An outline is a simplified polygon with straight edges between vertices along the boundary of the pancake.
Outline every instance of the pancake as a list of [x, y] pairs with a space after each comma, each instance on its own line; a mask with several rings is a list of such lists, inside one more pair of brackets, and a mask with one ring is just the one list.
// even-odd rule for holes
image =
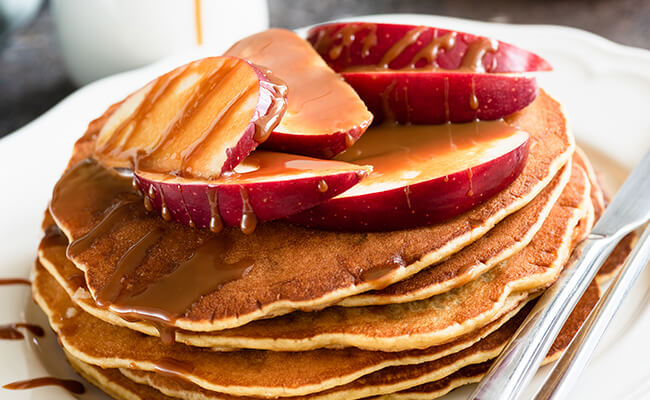
[[595, 169], [582, 149], [578, 147], [574, 154], [573, 160], [584, 169], [587, 174], [592, 185], [591, 197], [594, 209], [595, 220], [598, 220], [604, 211], [607, 204], [605, 197], [605, 193]]
[[[431, 273], [432, 268], [427, 268], [404, 282], [414, 281], [422, 287], [417, 299], [431, 296], [460, 286], [492, 266], [525, 247], [539, 229], [563, 190], [570, 177], [570, 170], [565, 168], [553, 180], [534, 200], [523, 209], [509, 216], [486, 235], [441, 264], [434, 267], [435, 272]], [[79, 272], [66, 257], [67, 240], [44, 240], [39, 248], [42, 263], [66, 290], [69, 294], [73, 295], [80, 285], [86, 286]], [[124, 319], [106, 310], [98, 309], [91, 298], [84, 298], [80, 306], [93, 315], [108, 322], [133, 328], [147, 334], [156, 334], [157, 330], [145, 324], [128, 322]], [[196, 335], [177, 332], [178, 340], [187, 344], [199, 346], [204, 345], [201, 341], [194, 340]], [[380, 298], [370, 304], [387, 304], [389, 300], [402, 300], [393, 302], [404, 302], [405, 296], [394, 297], [376, 296]], [[432, 279], [437, 280], [435, 284], [423, 286]], [[363, 298], [365, 294], [353, 298]], [[349, 305], [344, 301], [343, 305]]]
[[[91, 293], [95, 298], [116, 280], [134, 292], [157, 285], [183, 262], [191, 258], [203, 244], [213, 239], [228, 244], [223, 259], [230, 265], [254, 255], [254, 266], [244, 271], [241, 276], [205, 293], [196, 293], [195, 300], [182, 315], [170, 318], [169, 324], [178, 328], [195, 331], [214, 331], [240, 326], [254, 320], [284, 314], [297, 309], [319, 309], [335, 303], [344, 298], [402, 280], [457, 252], [486, 233], [499, 221], [526, 205], [536, 197], [569, 160], [574, 148], [573, 137], [567, 133], [565, 120], [558, 103], [541, 91], [539, 97], [526, 109], [508, 118], [509, 122], [531, 134], [531, 149], [524, 172], [509, 187], [483, 204], [464, 214], [442, 224], [410, 230], [379, 233], [338, 233], [306, 229], [279, 222], [261, 224], [254, 235], [247, 236], [236, 229], [227, 229], [217, 235], [204, 231], [166, 222], [157, 215], [147, 213], [141, 204], [131, 203], [121, 208], [124, 215], [99, 232], [97, 226], [107, 215], [107, 210], [122, 197], [132, 198], [136, 195], [129, 182], [113, 177], [109, 185], [75, 176], [80, 170], [73, 167], [62, 178], [51, 203], [51, 212], [58, 225], [72, 242], [91, 232], [92, 242], [72, 258], [76, 265], [83, 271]], [[114, 276], [120, 258], [147, 234], [159, 230], [162, 238], [148, 249], [142, 263], [124, 275]], [[77, 145], [74, 159], [82, 159], [89, 155], [91, 135]], [[62, 191], [63, 182], [74, 183]], [[178, 288], [179, 292], [187, 295], [188, 288]], [[169, 294], [166, 298], [173, 299], [177, 294]], [[65, 191], [65, 201], [59, 200]]]
[[302, 351], [325, 347], [356, 347], [369, 350], [398, 351], [416, 348], [425, 348], [447, 342], [487, 324], [496, 318], [509, 298], [546, 287], [556, 279], [572, 249], [574, 232], [579, 221], [584, 215], [584, 206], [589, 203], [589, 184], [584, 173], [579, 167], [575, 167], [570, 181], [540, 230], [527, 247], [489, 271], [463, 286], [427, 299], [407, 303], [360, 307], [332, 307], [316, 312], [296, 312], [277, 318], [255, 321], [238, 328], [206, 334], [206, 341], [217, 347], [232, 348], [250, 348], [283, 351]]
[[[467, 370], [477, 371], [470, 376], [481, 376], [489, 366], [489, 363], [478, 364], [479, 368], [463, 367], [459, 371], [459, 367], [478, 359], [484, 358], [487, 354], [498, 355], [496, 348], [502, 349], [532, 307], [531, 303], [498, 330], [472, 347], [461, 352], [433, 362], [385, 369], [346, 385], [309, 396], [299, 398], [348, 399], [365, 397], [385, 393], [401, 388], [412, 386], [415, 382], [426, 382], [435, 379], [432, 383], [424, 383], [397, 395], [402, 399], [407, 392], [422, 392], [432, 395], [434, 391], [441, 395], [461, 384], [468, 383], [475, 380], [461, 380], [460, 377], [468, 377]], [[121, 369], [123, 374], [146, 388], [150, 385], [173, 397], [197, 399], [220, 399], [224, 400], [251, 399], [250, 397], [237, 397], [203, 389], [191, 383], [144, 371]], [[592, 283], [565, 325], [544, 362], [549, 362], [552, 357], [567, 346], [579, 327], [598, 300], [600, 292], [597, 285]], [[112, 375], [106, 380], [114, 381]], [[96, 368], [86, 364], [86, 368]], [[439, 381], [436, 377], [441, 377]]]
[[[554, 280], [571, 248], [571, 235], [583, 214], [582, 210], [589, 201], [589, 183], [584, 172], [575, 166], [570, 180], [548, 218], [529, 246], [476, 280], [449, 292], [416, 302], [367, 307], [333, 307], [317, 312], [297, 312], [278, 318], [256, 321], [235, 329], [193, 335], [187, 332], [178, 332], [176, 339], [204, 347], [265, 349], [283, 351], [300, 351], [326, 347], [357, 347], [368, 350], [399, 351], [415, 348], [422, 349], [447, 342], [483, 326], [502, 315], [502, 309], [513, 297], [526, 296], [526, 292], [548, 285]], [[97, 310], [92, 314], [109, 322], [128, 326], [148, 334], [156, 334], [156, 329], [137, 322], [128, 324], [117, 317], [110, 319], [106, 312], [102, 313]], [[41, 246], [41, 261], [56, 275], [56, 265], [62, 263], [62, 249], [59, 249], [58, 261], [49, 260]], [[62, 283], [71, 292], [70, 283]]]
[[450, 290], [463, 285], [524, 248], [539, 230], [559, 197], [570, 177], [570, 169], [563, 169], [537, 197], [522, 209], [504, 219], [485, 235], [448, 259], [438, 264], [431, 266], [408, 278], [378, 291], [371, 291], [345, 299], [336, 305], [351, 307], [400, 303], [424, 299]]
[[95, 318], [85, 312], [80, 312], [72, 319], [64, 318], [68, 309], [74, 306], [70, 298], [42, 266], [38, 265], [35, 271], [33, 292], [37, 301], [49, 316], [52, 327], [58, 334], [60, 342], [67, 351], [86, 362], [106, 368], [138, 366], [143, 369], [154, 370], [156, 360], [172, 358], [196, 366], [191, 375], [194, 381], [212, 389], [238, 394], [273, 394], [280, 395], [284, 393], [305, 394], [348, 383], [362, 376], [389, 366], [418, 363], [435, 360], [467, 348], [497, 329], [517, 312], [523, 304], [513, 302], [509, 311], [500, 319], [451, 343], [422, 350], [416, 350], [399, 353], [373, 352], [354, 349], [326, 350], [292, 353], [281, 352], [247, 351], [218, 352], [177, 344], [171, 346], [163, 345], [158, 338], [142, 335], [129, 329], [113, 326]]
[[637, 241], [638, 237], [638, 232], [634, 231], [625, 236], [617, 245], [601, 267], [596, 278], [599, 284], [601, 285], [610, 280], [615, 276], [622, 267]]

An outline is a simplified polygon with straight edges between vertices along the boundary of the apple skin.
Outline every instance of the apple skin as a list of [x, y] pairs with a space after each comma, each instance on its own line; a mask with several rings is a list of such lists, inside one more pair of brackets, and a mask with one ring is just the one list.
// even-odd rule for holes
[[[314, 45], [317, 51], [330, 67], [339, 73], [350, 67], [369, 66], [376, 66], [387, 51], [410, 31], [419, 26], [411, 25], [376, 23], [351, 22], [347, 23], [334, 23], [321, 25], [311, 28], [307, 34], [307, 40]], [[498, 50], [493, 53], [489, 52], [485, 54], [482, 61], [485, 71], [494, 73], [545, 71], [553, 70], [548, 62], [536, 54], [507, 43], [498, 41]], [[457, 35], [454, 46], [448, 51], [441, 49], [436, 59], [436, 67], [448, 70], [455, 70], [459, 68], [468, 48], [469, 44], [484, 37], [457, 31]], [[401, 69], [409, 66], [413, 57], [435, 37], [441, 37], [453, 31], [431, 27], [424, 30], [413, 44], [404, 49], [389, 65], [390, 69]], [[357, 25], [361, 28], [354, 33], [354, 38], [349, 46], [342, 51], [340, 56], [332, 57], [330, 53], [331, 47], [320, 46], [319, 35], [334, 35], [345, 26]], [[361, 27], [365, 25], [375, 25], [377, 42], [374, 46], [370, 46], [367, 53], [363, 54], [364, 45], [363, 40], [370, 33], [370, 29]], [[425, 60], [421, 60], [414, 66], [419, 67], [433, 66]], [[342, 38], [332, 42], [333, 45], [341, 43]]]
[[[242, 189], [246, 192], [257, 221], [262, 222], [283, 218], [323, 203], [353, 186], [366, 176], [370, 169], [366, 167], [349, 164], [350, 168], [327, 172], [316, 171], [313, 175], [296, 179], [272, 180], [257, 182], [238, 183], [237, 179], [226, 179], [221, 181], [203, 182], [192, 180], [174, 179], [167, 181], [157, 178], [155, 174], [136, 172], [133, 178], [142, 192], [146, 197], [152, 184], [154, 195], [151, 201], [154, 210], [163, 211], [163, 197], [171, 219], [182, 224], [202, 228], [210, 227], [212, 215], [209, 194], [213, 197], [216, 192], [219, 215], [223, 224], [227, 226], [238, 226], [241, 222], [243, 211]], [[327, 191], [318, 190], [320, 182], [325, 182]]]
[[[405, 124], [437, 124], [447, 122], [468, 122], [476, 119], [485, 120], [493, 120], [505, 117], [526, 107], [536, 98], [538, 91], [535, 77], [485, 73], [481, 74], [460, 72], [388, 71], [386, 72], [343, 72], [342, 76], [356, 91], [379, 122], [390, 120]], [[476, 103], [471, 102], [474, 95]]]
[[[383, 231], [405, 229], [434, 224], [454, 217], [484, 202], [505, 188], [517, 178], [524, 168], [527, 159], [530, 139], [528, 139], [516, 148], [498, 157], [476, 166], [472, 166], [470, 175], [470, 169], [456, 172], [452, 174], [413, 184], [408, 186], [408, 200], [405, 186], [384, 191], [367, 193], [358, 196], [336, 197], [323, 204], [287, 218], [289, 222], [307, 227], [338, 231]], [[472, 195], [470, 196], [470, 178]]]

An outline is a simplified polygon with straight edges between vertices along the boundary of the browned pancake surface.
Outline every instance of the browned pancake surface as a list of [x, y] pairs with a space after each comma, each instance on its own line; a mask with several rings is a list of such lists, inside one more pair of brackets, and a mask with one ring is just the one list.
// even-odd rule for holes
[[[227, 229], [219, 234], [222, 239], [232, 244], [226, 253], [226, 261], [234, 262], [253, 255], [255, 265], [244, 277], [226, 284], [196, 301], [174, 325], [185, 329], [203, 331], [223, 329], [241, 325], [255, 319], [286, 313], [297, 308], [318, 308], [336, 302], [345, 297], [401, 280], [450, 255], [487, 232], [497, 222], [533, 199], [567, 161], [573, 150], [573, 138], [567, 134], [565, 121], [558, 104], [543, 92], [536, 101], [522, 112], [509, 117], [510, 122], [531, 134], [531, 152], [525, 170], [512, 185], [489, 201], [465, 214], [442, 224], [410, 230], [380, 233], [338, 233], [304, 229], [278, 222], [261, 224], [253, 235], [248, 236], [235, 229]], [[151, 248], [141, 267], [124, 278], [124, 285], [131, 290], [141, 289], [169, 274], [183, 261], [188, 259], [202, 243], [213, 237], [213, 233], [164, 222], [156, 213], [148, 214], [140, 203], [128, 206], [128, 215], [76, 257], [74, 262], [86, 272], [86, 278], [92, 292], [101, 291], [111, 279], [119, 259], [135, 242], [154, 229], [161, 229], [164, 233], [161, 241]], [[105, 186], [86, 182], [75, 200], [74, 212], [64, 213], [54, 200], [51, 209], [58, 224], [73, 241], [85, 234], [102, 219], [107, 208]], [[76, 146], [76, 160], [88, 156], [89, 140], [84, 140]], [[395, 267], [395, 259], [404, 260], [402, 265], [380, 279], [369, 278], [385, 272], [386, 266]], [[119, 190], [128, 193], [128, 182], [122, 182]]]

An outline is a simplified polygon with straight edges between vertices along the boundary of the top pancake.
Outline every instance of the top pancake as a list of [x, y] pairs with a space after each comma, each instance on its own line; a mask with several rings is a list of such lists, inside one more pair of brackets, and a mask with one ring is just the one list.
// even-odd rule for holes
[[[254, 266], [243, 276], [209, 293], [197, 293], [197, 301], [179, 318], [174, 321], [175, 326], [186, 330], [211, 331], [241, 326], [253, 320], [286, 313], [296, 309], [322, 308], [349, 296], [388, 285], [411, 276], [427, 266], [440, 261], [482, 236], [501, 220], [524, 206], [537, 196], [569, 159], [574, 149], [573, 139], [567, 132], [564, 117], [557, 102], [541, 91], [536, 101], [521, 112], [509, 117], [509, 122], [530, 133], [531, 147], [528, 161], [521, 175], [506, 189], [480, 206], [442, 224], [410, 230], [378, 233], [339, 233], [306, 229], [279, 222], [261, 224], [253, 235], [245, 235], [236, 229], [227, 229], [218, 234], [220, 239], [232, 243], [225, 252], [226, 262], [236, 262], [246, 257], [254, 257]], [[141, 204], [132, 203], [126, 207], [127, 215], [117, 221], [111, 229], [94, 240], [91, 246], [74, 257], [75, 264], [85, 272], [88, 286], [93, 296], [106, 287], [113, 277], [119, 259], [135, 243], [152, 230], [159, 229], [162, 233], [162, 239], [149, 250], [142, 264], [132, 273], [122, 278], [125, 286], [136, 291], [149, 286], [176, 269], [179, 264], [191, 257], [199, 246], [215, 237], [213, 233], [166, 222], [156, 214], [147, 212]], [[98, 224], [112, 205], [99, 200], [123, 195], [135, 195], [128, 182], [116, 182], [113, 193], [106, 193], [112, 188], [86, 181], [69, 189], [78, 191], [73, 203], [62, 206], [53, 198], [50, 209], [58, 225], [71, 241], [82, 237]], [[76, 146], [75, 161], [90, 156], [89, 135]]]

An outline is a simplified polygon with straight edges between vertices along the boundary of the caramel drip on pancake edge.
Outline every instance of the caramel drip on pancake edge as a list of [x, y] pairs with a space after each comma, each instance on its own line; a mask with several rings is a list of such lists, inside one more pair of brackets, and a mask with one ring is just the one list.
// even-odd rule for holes
[[82, 383], [74, 380], [63, 379], [52, 377], [40, 377], [42, 378], [37, 378], [14, 382], [4, 385], [3, 388], [11, 390], [24, 390], [47, 386], [58, 386], [74, 394], [81, 394], [85, 393], [85, 388]]
[[[214, 236], [199, 246], [189, 258], [178, 265], [175, 270], [140, 290], [120, 287], [129, 267], [134, 271], [140, 263], [133, 262], [116, 272], [111, 278], [112, 286], [108, 294], [114, 295], [120, 289], [120, 293], [114, 301], [101, 303], [124, 319], [143, 320], [151, 322], [159, 331], [161, 339], [164, 343], [171, 344], [175, 339], [173, 323], [204, 295], [218, 289], [227, 283], [242, 278], [253, 265], [253, 259], [245, 259], [232, 263], [225, 260], [226, 252], [232, 244], [223, 236]], [[128, 250], [136, 255], [131, 258], [135, 261], [151, 247], [153, 241], [145, 237]]]

